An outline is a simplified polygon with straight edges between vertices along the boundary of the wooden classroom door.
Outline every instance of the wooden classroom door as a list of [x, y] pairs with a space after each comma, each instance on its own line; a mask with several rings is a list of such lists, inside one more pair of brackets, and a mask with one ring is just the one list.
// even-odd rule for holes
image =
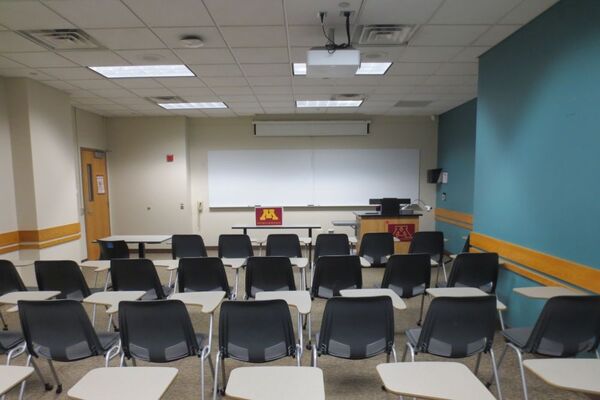
[[89, 260], [95, 260], [99, 258], [100, 251], [98, 245], [94, 241], [103, 237], [110, 236], [110, 224], [108, 182], [106, 158], [106, 152], [89, 149], [81, 149], [82, 177], [82, 186], [84, 202], [84, 207], [86, 231], [87, 253]]

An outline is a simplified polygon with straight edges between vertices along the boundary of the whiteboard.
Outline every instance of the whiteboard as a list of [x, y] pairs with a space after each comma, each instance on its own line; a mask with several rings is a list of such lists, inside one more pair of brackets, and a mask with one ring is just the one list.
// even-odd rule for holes
[[370, 198], [397, 197], [419, 199], [419, 149], [302, 149], [296, 150], [272, 149], [270, 150], [228, 150], [208, 152], [208, 185], [210, 207], [247, 207], [256, 205], [271, 206], [354, 206], [367, 205]]

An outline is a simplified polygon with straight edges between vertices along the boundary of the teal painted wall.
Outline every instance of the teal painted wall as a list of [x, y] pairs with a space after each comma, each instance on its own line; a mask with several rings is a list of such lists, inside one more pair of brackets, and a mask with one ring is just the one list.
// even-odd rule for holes
[[[437, 207], [471, 214], [473, 210], [473, 200], [475, 153], [476, 114], [478, 100], [474, 99], [439, 116], [438, 135], [438, 167], [448, 172], [448, 184], [437, 184], [437, 197], [436, 201]], [[443, 231], [445, 236], [448, 240], [445, 244], [446, 250], [455, 253], [460, 252], [464, 244], [464, 236], [468, 235], [469, 231], [451, 224], [436, 221], [436, 229]], [[442, 193], [446, 193], [446, 200], [442, 200]]]
[[[563, 0], [482, 56], [480, 60], [474, 195], [474, 231], [600, 269], [598, 247], [600, 212], [600, 188], [598, 176], [600, 163], [600, 0]], [[535, 284], [506, 270], [501, 277], [498, 294], [509, 306], [507, 324], [513, 326], [531, 325], [541, 306], [512, 294], [512, 287]]]

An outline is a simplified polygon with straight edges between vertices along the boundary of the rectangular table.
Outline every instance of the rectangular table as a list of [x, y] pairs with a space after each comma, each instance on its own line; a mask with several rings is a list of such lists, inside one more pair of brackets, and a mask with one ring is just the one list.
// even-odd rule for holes
[[135, 301], [141, 298], [146, 292], [142, 291], [105, 291], [94, 293], [82, 300], [84, 303], [93, 304], [92, 321], [92, 325], [95, 326], [96, 310], [96, 305], [103, 305], [107, 307], [106, 313], [110, 315], [108, 326], [110, 330], [112, 320], [112, 315], [118, 311], [118, 306], [121, 301]]
[[152, 400], [161, 398], [174, 380], [178, 372], [177, 368], [165, 367], [110, 367], [108, 368], [99, 368], [91, 370], [68, 391], [68, 396], [73, 399], [88, 400]]
[[18, 291], [16, 292], [6, 293], [0, 297], [0, 304], [7, 304], [15, 306], [10, 308], [6, 311], [10, 313], [18, 311], [17, 303], [22, 300], [27, 301], [32, 301], [47, 300], [52, 298], [60, 294], [60, 291]]
[[26, 379], [32, 374], [34, 370], [32, 367], [14, 366], [10, 366], [0, 365], [0, 395], [4, 394], [13, 388]]
[[386, 288], [367, 288], [363, 289], [348, 289], [340, 290], [341, 297], [367, 297], [382, 296], [386, 296], [390, 297], [392, 301], [393, 307], [398, 310], [403, 310], [407, 308], [405, 302], [392, 289]]
[[113, 235], [96, 240], [98, 241], [124, 241], [127, 243], [131, 243], [138, 244], [138, 254], [139, 258], [145, 258], [145, 244], [159, 244], [171, 239], [172, 235]]
[[325, 395], [323, 374], [321, 369], [314, 367], [271, 366], [238, 367], [232, 370], [226, 388], [225, 395], [233, 399], [288, 400], [325, 400]]
[[600, 359], [550, 359], [537, 359], [525, 360], [523, 363], [526, 368], [551, 386], [557, 387], [566, 390], [585, 394], [592, 398], [600, 399]]

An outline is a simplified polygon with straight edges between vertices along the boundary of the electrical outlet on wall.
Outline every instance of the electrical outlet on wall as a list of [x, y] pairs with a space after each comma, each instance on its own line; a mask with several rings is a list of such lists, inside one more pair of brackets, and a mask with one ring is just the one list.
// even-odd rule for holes
[[447, 197], [446, 191], [445, 193], [444, 191], [441, 195], [441, 197], [442, 201], [446, 201]]

